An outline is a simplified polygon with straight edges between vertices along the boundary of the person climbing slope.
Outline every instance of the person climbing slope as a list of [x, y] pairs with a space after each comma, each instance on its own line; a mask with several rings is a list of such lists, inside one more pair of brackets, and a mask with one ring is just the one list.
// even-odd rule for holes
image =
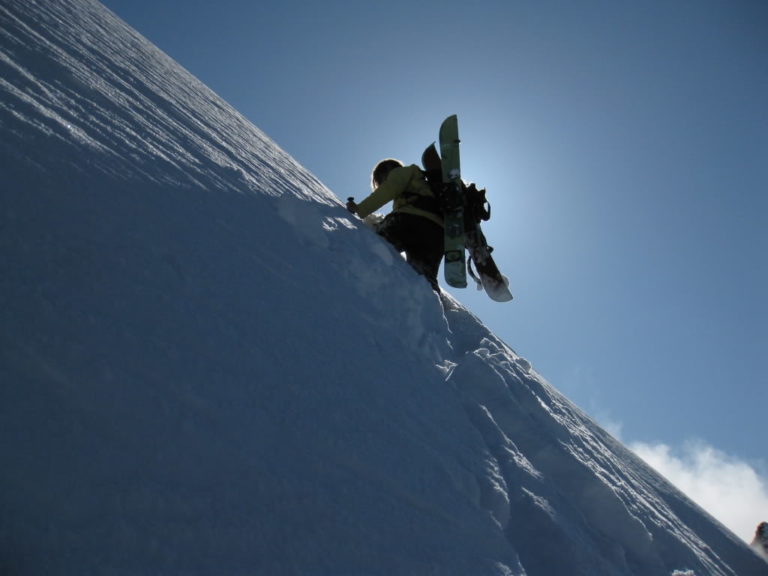
[[768, 561], [768, 522], [763, 521], [757, 527], [753, 541], [751, 542], [751, 546], [762, 556]]
[[376, 232], [393, 245], [398, 252], [404, 253], [409, 264], [420, 274], [425, 276], [435, 291], [440, 292], [437, 277], [444, 250], [443, 218], [436, 198], [426, 179], [423, 171], [416, 164], [405, 166], [398, 160], [389, 158], [381, 161], [374, 168], [371, 179], [372, 193], [359, 203], [355, 202], [353, 198], [348, 198], [347, 209], [363, 219], [389, 202], [393, 201], [393, 209], [375, 228]]

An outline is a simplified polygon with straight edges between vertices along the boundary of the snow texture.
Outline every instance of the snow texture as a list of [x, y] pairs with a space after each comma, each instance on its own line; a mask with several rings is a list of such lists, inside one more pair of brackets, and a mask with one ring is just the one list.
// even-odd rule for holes
[[456, 301], [438, 297], [389, 246], [346, 210], [329, 190], [216, 95], [94, 0], [1, 0], [0, 13], [0, 418], [0, 573], [11, 575], [105, 574], [460, 575], [747, 575], [768, 573], [768, 564], [595, 424]]

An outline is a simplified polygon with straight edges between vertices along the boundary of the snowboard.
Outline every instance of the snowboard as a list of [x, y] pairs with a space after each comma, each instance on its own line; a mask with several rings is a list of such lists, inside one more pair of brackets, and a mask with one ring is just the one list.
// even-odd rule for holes
[[508, 286], [508, 280], [499, 270], [491, 254], [492, 248], [488, 245], [479, 223], [473, 223], [471, 230], [466, 233], [470, 262], [474, 263], [477, 273], [477, 277], [469, 271], [478, 283], [478, 287], [484, 290], [493, 301], [504, 302], [512, 300], [513, 296]]
[[[480, 219], [488, 219], [490, 212], [481, 218], [472, 209], [468, 214], [466, 209], [467, 197], [465, 193], [466, 188], [460, 177], [460, 169], [458, 149], [458, 128], [456, 116], [450, 116], [443, 124], [440, 133], [442, 160], [433, 143], [423, 152], [422, 161], [426, 178], [433, 190], [439, 190], [438, 198], [442, 206], [446, 222], [445, 243], [446, 241], [444, 272], [448, 284], [455, 287], [466, 287], [466, 268], [464, 262], [464, 249], [469, 252], [468, 262], [470, 275], [477, 281], [479, 289], [484, 289], [491, 299], [501, 302], [511, 301], [513, 297], [508, 287], [508, 280], [499, 270], [491, 254], [492, 249], [488, 244], [480, 224]], [[458, 197], [447, 200], [458, 204], [459, 210], [446, 208], [446, 197], [452, 193], [458, 193]], [[447, 162], [453, 162], [457, 175], [457, 179], [445, 178], [452, 175], [451, 168], [446, 169]], [[442, 145], [444, 141], [456, 147], [446, 146], [448, 153], [447, 158]], [[460, 264], [455, 260], [449, 261], [448, 253], [460, 258]], [[449, 234], [447, 222], [450, 218], [454, 227]], [[460, 217], [461, 230], [455, 230]], [[473, 263], [476, 270], [476, 275], [472, 270]], [[451, 189], [454, 184], [459, 188]]]
[[463, 288], [467, 286], [466, 269], [464, 258], [465, 254], [465, 237], [464, 204], [461, 179], [458, 126], [457, 115], [452, 115], [445, 119], [439, 130], [439, 141], [441, 161], [442, 179], [444, 185], [443, 196], [444, 240], [444, 274], [446, 282], [452, 287]]

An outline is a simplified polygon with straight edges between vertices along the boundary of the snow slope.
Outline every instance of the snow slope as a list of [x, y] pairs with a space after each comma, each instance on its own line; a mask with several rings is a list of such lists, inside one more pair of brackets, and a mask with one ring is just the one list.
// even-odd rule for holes
[[[389, 247], [345, 211], [337, 197], [227, 104], [95, 1], [0, 0], [0, 456], [0, 574], [320, 574], [743, 575], [768, 573], [768, 564], [580, 412], [458, 302], [439, 298]], [[648, 369], [649, 359], [638, 358], [638, 370]]]

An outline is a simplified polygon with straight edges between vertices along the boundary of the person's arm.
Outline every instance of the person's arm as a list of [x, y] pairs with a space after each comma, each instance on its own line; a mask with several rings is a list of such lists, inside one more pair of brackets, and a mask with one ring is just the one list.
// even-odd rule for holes
[[411, 177], [411, 172], [410, 167], [405, 167], [401, 168], [396, 168], [391, 171], [384, 182], [379, 186], [366, 198], [357, 204], [357, 214], [362, 218], [364, 218], [394, 199], [402, 193], [406, 188]]

